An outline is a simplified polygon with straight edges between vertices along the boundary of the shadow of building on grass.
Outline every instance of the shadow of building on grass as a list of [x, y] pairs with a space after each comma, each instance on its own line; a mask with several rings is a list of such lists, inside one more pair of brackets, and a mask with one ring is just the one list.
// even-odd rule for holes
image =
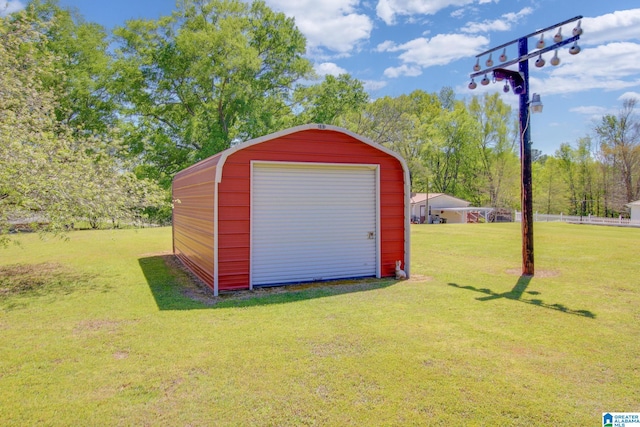
[[259, 306], [275, 304], [281, 304], [357, 292], [361, 292], [385, 288], [398, 282], [391, 278], [380, 279], [370, 278], [332, 281], [257, 288], [252, 291], [238, 291], [223, 293], [216, 298], [210, 289], [184, 268], [172, 253], [139, 258], [138, 262], [157, 305], [160, 310], [188, 310]]
[[447, 285], [461, 289], [465, 289], [487, 295], [486, 296], [476, 298], [476, 300], [484, 302], [503, 298], [537, 306], [548, 309], [579, 316], [595, 319], [596, 315], [592, 312], [587, 310], [577, 310], [571, 309], [562, 304], [552, 304], [546, 303], [542, 300], [537, 298], [529, 299], [523, 297], [525, 293], [531, 295], [539, 295], [540, 293], [536, 291], [526, 291], [533, 276], [521, 275], [511, 291], [502, 293], [498, 293], [486, 288], [478, 288], [471, 286], [462, 286], [455, 283], [450, 283]]

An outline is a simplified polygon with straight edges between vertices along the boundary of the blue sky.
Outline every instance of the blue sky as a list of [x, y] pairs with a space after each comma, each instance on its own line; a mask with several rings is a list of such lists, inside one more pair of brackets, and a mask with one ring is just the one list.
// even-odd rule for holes
[[[452, 87], [460, 100], [487, 91], [499, 92], [505, 102], [517, 109], [517, 96], [512, 93], [502, 94], [502, 84], [479, 85], [473, 93], [467, 88], [476, 54], [578, 15], [584, 16], [582, 23], [581, 54], [569, 55], [567, 46], [558, 53], [562, 63], [556, 67], [550, 65], [551, 54], [546, 54], [547, 65], [540, 69], [530, 63], [530, 93], [540, 93], [545, 112], [531, 116], [531, 139], [535, 148], [552, 155], [562, 142], [575, 143], [578, 138], [591, 134], [595, 123], [604, 114], [617, 114], [625, 97], [640, 97], [640, 6], [636, 0], [587, 1], [564, 0], [265, 0], [271, 8], [293, 17], [308, 41], [307, 55], [320, 75], [346, 72], [363, 81], [372, 99], [409, 93], [417, 89], [435, 93], [445, 86]], [[155, 19], [175, 10], [175, 0], [60, 0], [61, 6], [76, 8], [87, 21], [96, 22], [110, 29], [124, 24], [126, 20], [140, 18]], [[0, 0], [0, 13], [5, 14], [24, 6], [27, 0]], [[570, 35], [574, 23], [561, 29], [564, 36]], [[535, 46], [536, 38], [529, 41], [530, 50]], [[554, 34], [546, 34], [545, 39], [550, 42]], [[514, 49], [506, 55], [514, 57]]]

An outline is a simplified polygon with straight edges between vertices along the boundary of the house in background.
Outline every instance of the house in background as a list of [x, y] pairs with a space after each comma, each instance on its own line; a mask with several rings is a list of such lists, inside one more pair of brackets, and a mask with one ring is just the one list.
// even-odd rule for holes
[[483, 221], [488, 223], [488, 215], [494, 208], [478, 207], [472, 207], [471, 202], [442, 193], [413, 193], [410, 201], [411, 209], [411, 219], [413, 223], [473, 223]]
[[630, 220], [640, 222], [640, 200], [626, 204], [628, 205], [625, 206], [629, 207], [630, 211]]

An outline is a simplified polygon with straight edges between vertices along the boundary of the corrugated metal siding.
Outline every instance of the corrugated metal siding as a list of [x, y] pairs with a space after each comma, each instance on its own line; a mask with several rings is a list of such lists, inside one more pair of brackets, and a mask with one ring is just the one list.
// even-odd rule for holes
[[249, 238], [250, 216], [250, 163], [238, 164], [227, 161], [224, 166], [222, 180], [219, 185], [218, 194], [219, 199], [218, 214], [219, 227], [218, 234], [218, 278], [220, 290], [236, 290], [249, 288], [249, 261], [250, 255]]
[[215, 171], [219, 157], [212, 157], [180, 172], [174, 179], [172, 187], [172, 197], [174, 201], [173, 218], [173, 238], [174, 254], [203, 281], [213, 289], [214, 285], [214, 239]]
[[376, 170], [370, 167], [303, 164], [271, 164], [256, 163], [253, 168], [252, 201], [252, 257], [251, 264], [252, 282], [253, 286], [354, 277], [376, 276], [377, 257], [376, 242], [377, 231]]
[[395, 261], [400, 259], [405, 266], [405, 212], [406, 198], [403, 166], [399, 160], [344, 133], [330, 130], [311, 129], [290, 134], [239, 150], [229, 156], [224, 164], [218, 189], [220, 209], [218, 222], [219, 232], [218, 238], [219, 290], [249, 289], [250, 233], [251, 229], [250, 210], [250, 187], [251, 161], [343, 163], [347, 164], [360, 163], [379, 165], [380, 195], [380, 268], [382, 277], [395, 276]]
[[[195, 273], [212, 288], [216, 279], [219, 290], [248, 289], [250, 282], [251, 190], [251, 161], [340, 163], [345, 164], [360, 163], [378, 165], [380, 231], [378, 241], [381, 276], [394, 276], [395, 260], [401, 260], [406, 265], [405, 253], [408, 249], [404, 239], [408, 231], [405, 227], [405, 176], [402, 162], [387, 153], [361, 141], [353, 136], [338, 130], [308, 128], [268, 138], [229, 153], [221, 153], [182, 171], [175, 176], [173, 185], [174, 199], [181, 199], [181, 203], [176, 203], [174, 211], [174, 253]], [[214, 177], [218, 172], [217, 192]]]

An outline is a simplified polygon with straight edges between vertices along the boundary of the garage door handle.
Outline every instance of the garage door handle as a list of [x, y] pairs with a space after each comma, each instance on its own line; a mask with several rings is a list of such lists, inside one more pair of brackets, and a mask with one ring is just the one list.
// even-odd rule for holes
[[372, 231], [368, 232], [368, 239], [371, 240], [375, 239], [375, 232], [370, 232]]

